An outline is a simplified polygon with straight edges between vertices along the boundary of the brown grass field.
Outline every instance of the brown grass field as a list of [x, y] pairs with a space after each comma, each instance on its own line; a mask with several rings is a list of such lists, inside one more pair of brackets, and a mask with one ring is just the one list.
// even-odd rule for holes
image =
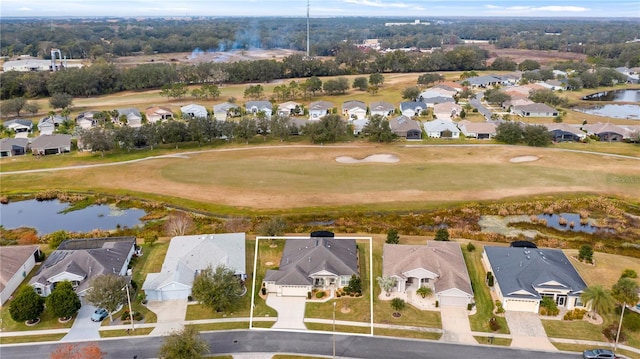
[[[180, 198], [189, 201], [260, 210], [281, 210], [319, 207], [366, 206], [376, 204], [396, 208], [408, 203], [490, 200], [546, 194], [577, 193], [592, 193], [624, 197], [634, 201], [640, 198], [640, 161], [636, 158], [621, 158], [563, 151], [555, 149], [512, 146], [434, 146], [376, 145], [368, 143], [350, 143], [345, 145], [323, 146], [302, 145], [234, 147], [186, 153], [173, 157], [152, 159], [133, 163], [122, 163], [115, 166], [83, 168], [37, 173], [2, 174], [2, 194], [51, 189], [89, 191]], [[341, 155], [361, 158], [375, 154], [394, 154], [401, 160], [397, 163], [375, 163], [341, 164], [334, 160]], [[538, 161], [513, 163], [508, 160], [520, 156], [538, 156]]]

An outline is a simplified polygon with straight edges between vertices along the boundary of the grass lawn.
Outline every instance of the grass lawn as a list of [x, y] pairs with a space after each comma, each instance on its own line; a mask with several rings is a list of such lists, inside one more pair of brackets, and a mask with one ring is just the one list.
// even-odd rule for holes
[[387, 336], [393, 337], [408, 338], [420, 339], [435, 340], [439, 340], [443, 334], [438, 333], [415, 331], [404, 330], [381, 328], [374, 328], [374, 335]]
[[[462, 250], [473, 287], [477, 311], [476, 314], [469, 316], [470, 325], [472, 331], [488, 332], [492, 332], [489, 326], [489, 320], [494, 316], [493, 312], [494, 304], [490, 294], [489, 289], [485, 284], [486, 273], [481, 261], [481, 254], [483, 250], [483, 245], [475, 243], [476, 248], [474, 252], [469, 252], [465, 246]], [[509, 331], [505, 317], [495, 316], [501, 327], [496, 333], [508, 334]]]
[[144, 293], [141, 288], [148, 273], [160, 272], [169, 244], [168, 242], [157, 242], [152, 245], [142, 244], [143, 256], [138, 258], [136, 264], [133, 269], [132, 279], [138, 284], [138, 294], [132, 294], [132, 303], [133, 311], [140, 312], [144, 317], [146, 323], [154, 323], [157, 321], [157, 317], [155, 313], [151, 311], [138, 300], [137, 295]]
[[154, 328], [137, 328], [132, 332], [127, 332], [127, 330], [103, 330], [99, 332], [101, 338], [120, 337], [133, 336], [148, 335]]
[[7, 344], [15, 344], [20, 343], [39, 342], [58, 341], [62, 339], [67, 333], [62, 333], [60, 334], [45, 334], [21, 336], [9, 337], [4, 337], [0, 338], [0, 344], [4, 345]]
[[189, 325], [200, 331], [216, 331], [221, 330], [244, 329], [249, 329], [249, 321], [245, 322], [233, 322], [213, 323], [197, 324]]
[[[548, 336], [554, 338], [559, 338], [576, 339], [598, 341], [606, 342], [607, 341], [602, 332], [603, 329], [612, 323], [617, 325], [619, 321], [619, 314], [609, 314], [604, 316], [604, 324], [600, 325], [591, 324], [585, 321], [568, 321], [542, 320], [542, 323]], [[640, 349], [640, 332], [632, 332], [626, 329], [627, 341], [623, 344]]]
[[578, 250], [569, 249], [564, 251], [571, 263], [577, 270], [588, 286], [599, 284], [606, 288], [611, 288], [618, 280], [622, 272], [626, 269], [634, 269], [637, 271], [640, 266], [640, 259], [636, 258], [618, 255], [599, 252], [595, 252], [593, 257], [596, 265], [588, 264], [577, 260]]
[[17, 322], [12, 319], [9, 312], [10, 302], [9, 300], [7, 303], [0, 308], [0, 319], [3, 332], [22, 331], [27, 331], [49, 329], [55, 329], [70, 328], [73, 324], [75, 318], [65, 323], [60, 323], [50, 310], [45, 309], [40, 318], [41, 322], [34, 326], [28, 326], [23, 322]]
[[510, 346], [512, 341], [512, 339], [508, 338], [494, 338], [490, 343], [488, 337], [480, 336], [474, 336], [474, 337], [479, 344], [488, 345]]
[[[336, 332], [347, 333], [371, 334], [371, 331], [369, 327], [352, 326], [340, 325], [336, 325], [335, 328]], [[331, 332], [333, 331], [333, 324], [311, 323], [304, 323], [308, 330]]]

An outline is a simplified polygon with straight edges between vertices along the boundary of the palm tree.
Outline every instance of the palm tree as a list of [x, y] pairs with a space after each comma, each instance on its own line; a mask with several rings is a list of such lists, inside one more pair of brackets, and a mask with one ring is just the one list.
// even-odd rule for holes
[[424, 298], [433, 294], [433, 292], [432, 288], [424, 286], [422, 286], [416, 290], [416, 293], [422, 296], [422, 298]]
[[609, 290], [604, 289], [602, 285], [594, 285], [585, 289], [581, 296], [582, 302], [588, 305], [590, 303], [592, 311], [596, 314], [600, 313], [604, 314], [608, 313], [612, 311], [615, 305], [615, 301]]
[[390, 303], [392, 308], [395, 312], [392, 314], [396, 317], [400, 317], [400, 313], [399, 313], [405, 306], [405, 302], [403, 299], [399, 298], [393, 298]]

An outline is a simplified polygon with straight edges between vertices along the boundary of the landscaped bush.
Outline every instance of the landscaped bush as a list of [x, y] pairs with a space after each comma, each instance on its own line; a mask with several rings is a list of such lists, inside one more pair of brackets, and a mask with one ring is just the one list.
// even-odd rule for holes
[[321, 291], [317, 292], [315, 296], [319, 299], [324, 297], [325, 296], [325, 292]]
[[[616, 339], [617, 332], [618, 328], [618, 324], [616, 323], [612, 323], [612, 324], [605, 328], [602, 332], [603, 335], [610, 341], [615, 341]], [[626, 335], [623, 327], [620, 332], [618, 340], [620, 342], [625, 342], [626, 340]]]
[[[122, 321], [126, 321], [130, 320], [129, 310], [125, 310], [122, 314], [120, 318]], [[143, 318], [140, 312], [135, 312], [134, 310], [133, 318], [135, 321], [139, 321], [143, 319]]]
[[496, 300], [495, 302], [496, 310], [495, 312], [498, 314], [501, 314], [505, 312], [505, 309], [504, 309], [501, 301], [500, 300]]
[[542, 315], [551, 316], [555, 316], [559, 314], [559, 310], [556, 303], [553, 298], [549, 297], [544, 297], [541, 302], [540, 307], [540, 314]]
[[623, 324], [624, 328], [634, 332], [640, 331], [640, 314], [638, 314], [634, 312], [629, 311], [625, 311], [625, 314], [623, 320]]
[[563, 320], [582, 320], [587, 311], [582, 309], [575, 309], [571, 311], [569, 311], [564, 315]]
[[472, 252], [475, 251], [475, 245], [474, 247], [473, 243], [469, 242], [466, 247], [468, 252]]
[[307, 298], [310, 299], [311, 299], [312, 295], [312, 293], [310, 292], [307, 293]]
[[501, 327], [496, 318], [494, 317], [492, 317], [489, 321], [489, 326], [492, 331], [497, 331], [501, 329]]
[[494, 278], [492, 272], [487, 272], [486, 282], [489, 287], [493, 287], [494, 283]]

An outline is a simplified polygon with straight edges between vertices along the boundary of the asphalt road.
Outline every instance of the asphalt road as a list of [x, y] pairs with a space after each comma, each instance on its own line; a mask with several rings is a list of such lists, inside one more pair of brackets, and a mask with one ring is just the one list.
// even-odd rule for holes
[[[579, 358], [579, 355], [553, 352], [540, 352], [512, 349], [504, 347], [474, 346], [460, 345], [418, 340], [362, 336], [350, 336], [336, 335], [336, 357], [376, 359], [404, 359], [411, 358], [436, 359], [449, 358], [456, 359], [517, 358], [521, 359], [538, 358]], [[233, 331], [202, 333], [203, 338], [210, 344], [211, 354], [263, 352], [270, 353], [293, 353], [332, 356], [332, 334], [237, 330]], [[162, 337], [142, 337], [108, 340], [99, 341], [101, 349], [107, 353], [106, 358], [120, 359], [131, 358], [136, 354], [138, 359], [149, 358], [156, 358], [163, 339]], [[13, 359], [48, 358], [56, 344], [29, 344], [27, 345], [12, 345], [0, 347], [0, 357]]]

